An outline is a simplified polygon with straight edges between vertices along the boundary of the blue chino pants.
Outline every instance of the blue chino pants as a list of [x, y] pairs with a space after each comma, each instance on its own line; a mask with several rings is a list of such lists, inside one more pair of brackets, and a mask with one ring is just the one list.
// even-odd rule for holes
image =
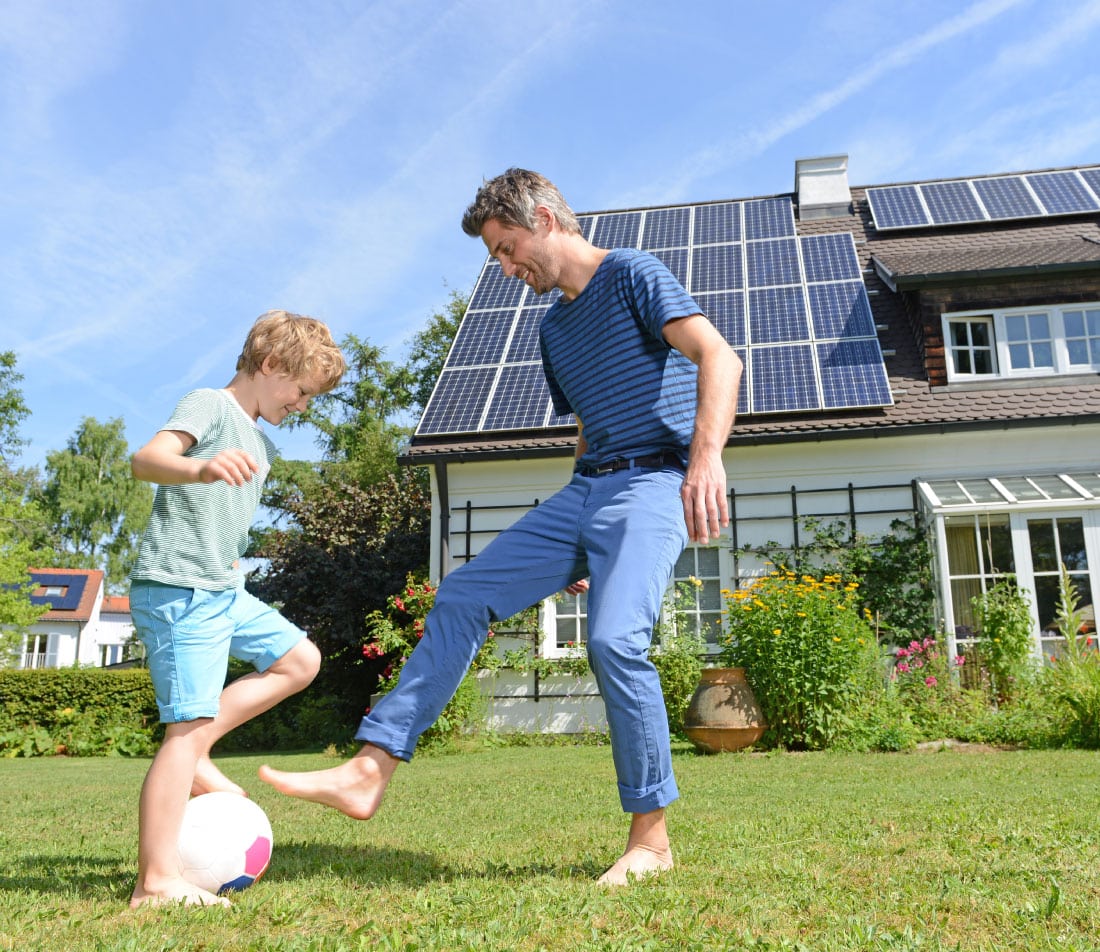
[[647, 653], [675, 562], [688, 541], [680, 494], [683, 473], [675, 467], [629, 469], [594, 477], [575, 474], [568, 484], [496, 537], [477, 557], [449, 574], [441, 583], [422, 638], [402, 670], [399, 682], [362, 721], [356, 737], [409, 761], [421, 733], [433, 724], [456, 690], [493, 623], [506, 619], [582, 578], [589, 577], [587, 654], [606, 709], [621, 803], [625, 812], [644, 813], [666, 806], [679, 796], [672, 770], [668, 724], [659, 677]]

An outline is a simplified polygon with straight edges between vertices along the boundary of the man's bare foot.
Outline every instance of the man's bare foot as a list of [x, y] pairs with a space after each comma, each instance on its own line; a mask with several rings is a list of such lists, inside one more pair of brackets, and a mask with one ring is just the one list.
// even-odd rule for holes
[[643, 845], [637, 845], [628, 849], [618, 861], [597, 880], [597, 884], [616, 886], [628, 885], [631, 880], [639, 880], [672, 869], [674, 865], [671, 849], [655, 850]]
[[241, 787], [232, 781], [217, 768], [208, 755], [200, 758], [196, 766], [191, 792], [191, 796], [198, 796], [213, 792], [228, 792], [248, 797], [246, 791]]
[[264, 765], [259, 768], [259, 778], [284, 794], [320, 803], [334, 808], [355, 819], [369, 819], [379, 807], [390, 779], [399, 760], [380, 748], [367, 744], [355, 756], [336, 767], [310, 772], [295, 773], [276, 770]]
[[138, 908], [144, 905], [157, 905], [174, 904], [192, 906], [231, 906], [229, 900], [209, 892], [185, 880], [181, 877], [160, 882], [153, 888], [145, 888], [139, 884], [135, 886], [130, 903], [130, 908]]

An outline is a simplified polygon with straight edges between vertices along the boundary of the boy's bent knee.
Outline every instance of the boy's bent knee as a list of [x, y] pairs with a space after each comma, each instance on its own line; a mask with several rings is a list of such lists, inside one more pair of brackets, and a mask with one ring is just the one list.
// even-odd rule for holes
[[273, 665], [267, 670], [273, 670], [305, 686], [312, 682], [320, 670], [321, 660], [321, 653], [315, 644], [307, 639], [302, 639]]

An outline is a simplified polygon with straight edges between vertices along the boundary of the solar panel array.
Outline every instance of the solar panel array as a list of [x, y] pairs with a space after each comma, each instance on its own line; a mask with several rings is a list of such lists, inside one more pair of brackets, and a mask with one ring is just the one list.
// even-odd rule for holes
[[41, 573], [35, 572], [32, 577], [41, 587], [61, 587], [65, 593], [61, 595], [31, 595], [30, 600], [32, 604], [43, 606], [47, 603], [51, 605], [52, 610], [74, 610], [78, 608], [88, 580], [87, 575], [63, 573]]
[[[634, 247], [651, 252], [667, 265], [746, 364], [738, 414], [756, 414], [887, 406], [893, 402], [853, 239], [849, 232], [798, 237], [789, 196], [756, 200], [582, 215], [582, 231], [597, 247]], [[542, 370], [538, 342], [538, 323], [560, 292], [537, 296], [522, 281], [505, 276], [498, 263], [489, 257], [473, 291], [465, 317], [417, 429], [417, 435], [449, 435], [572, 426], [574, 418], [555, 414]]]
[[1091, 168], [869, 188], [866, 192], [876, 228], [881, 231], [1090, 213], [1100, 210], [1100, 168]]

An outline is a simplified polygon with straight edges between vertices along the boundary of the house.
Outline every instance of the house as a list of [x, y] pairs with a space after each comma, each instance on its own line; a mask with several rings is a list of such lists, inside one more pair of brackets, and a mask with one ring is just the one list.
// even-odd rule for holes
[[[1037, 657], [1057, 651], [1057, 636], [1050, 631], [1063, 564], [1089, 613], [1100, 589], [1100, 167], [1087, 166], [858, 187], [848, 184], [847, 155], [796, 161], [793, 191], [763, 197], [587, 213], [580, 216], [586, 235], [599, 247], [636, 246], [662, 257], [743, 359], [746, 370], [737, 420], [724, 452], [733, 525], [719, 544], [689, 547], [676, 569], [676, 579], [702, 579], [695, 605], [700, 626], [716, 641], [721, 623], [721, 592], [764, 570], [744, 551], [769, 542], [797, 548], [805, 517], [844, 521], [853, 532], [879, 537], [897, 520], [925, 519], [934, 549], [937, 609], [950, 651], [964, 651], [974, 631], [970, 599], [1010, 572], [1030, 598]], [[436, 578], [475, 555], [496, 533], [569, 479], [576, 427], [554, 413], [538, 362], [537, 322], [552, 298], [539, 298], [488, 258], [473, 292], [468, 310], [403, 462], [431, 467], [433, 511], [431, 573]], [[591, 698], [543, 701], [538, 681], [520, 680], [491, 690], [500, 722], [570, 730], [591, 717]], [[584, 641], [584, 599], [549, 599], [541, 608], [541, 655], [558, 657]]]
[[50, 607], [27, 631], [20, 668], [57, 668], [75, 665], [105, 667], [126, 662], [134, 630], [130, 614], [128, 597], [104, 595], [104, 574], [101, 570], [32, 568], [27, 570], [37, 587], [30, 594], [31, 603]]

